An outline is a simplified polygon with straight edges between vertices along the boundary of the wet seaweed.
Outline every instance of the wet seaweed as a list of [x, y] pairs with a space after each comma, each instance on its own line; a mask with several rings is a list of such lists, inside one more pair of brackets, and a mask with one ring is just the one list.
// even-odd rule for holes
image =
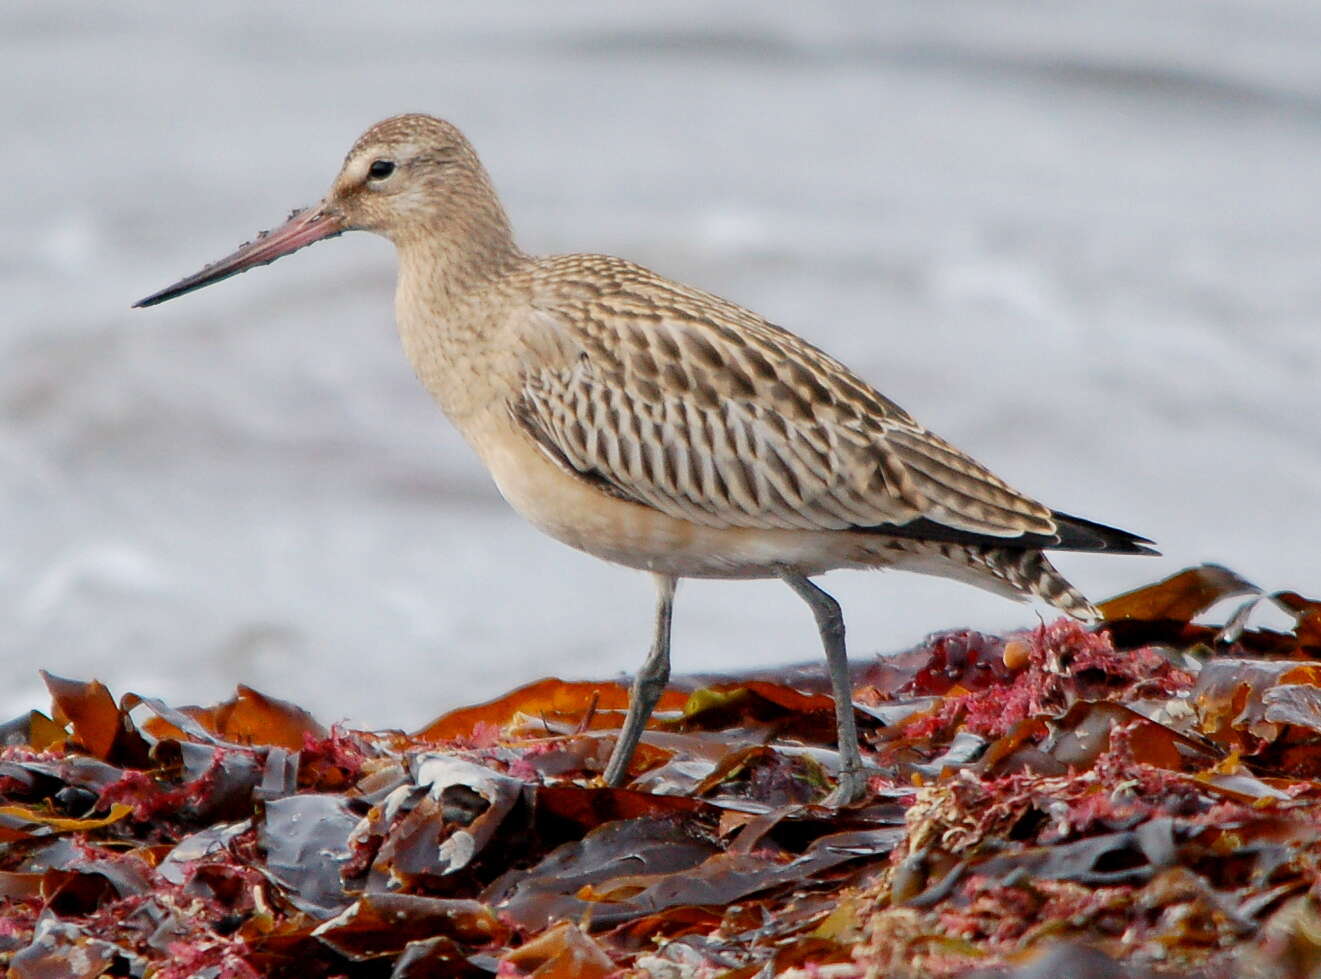
[[[908, 653], [855, 667], [855, 707], [871, 773], [868, 798], [838, 812], [820, 805], [838, 768], [830, 701], [820, 669], [794, 668], [740, 677], [678, 678], [661, 702], [624, 790], [604, 787], [599, 778], [628, 701], [621, 685], [540, 680], [490, 703], [450, 712], [412, 734], [326, 728], [300, 708], [242, 686], [222, 705], [176, 708], [131, 692], [116, 700], [103, 684], [45, 676], [53, 704], [0, 727], [0, 962], [14, 979], [61, 975], [215, 979], [255, 976], [770, 976], [1307, 975], [1321, 966], [1321, 604], [1291, 592], [1264, 595], [1230, 572], [1207, 566], [1105, 603], [1106, 623], [1093, 631], [1063, 620], [1000, 638], [966, 631], [939, 634]], [[1290, 616], [1292, 630], [1254, 628], [1254, 616], [1266, 605]], [[1219, 625], [1202, 621], [1225, 600], [1239, 602]]]

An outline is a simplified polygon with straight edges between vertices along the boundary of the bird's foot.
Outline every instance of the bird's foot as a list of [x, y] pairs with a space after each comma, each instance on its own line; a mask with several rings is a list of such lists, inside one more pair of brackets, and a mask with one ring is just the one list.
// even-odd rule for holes
[[862, 799], [866, 795], [868, 779], [862, 769], [843, 769], [840, 774], [835, 789], [822, 801], [822, 805], [831, 808], [837, 809], [846, 807]]

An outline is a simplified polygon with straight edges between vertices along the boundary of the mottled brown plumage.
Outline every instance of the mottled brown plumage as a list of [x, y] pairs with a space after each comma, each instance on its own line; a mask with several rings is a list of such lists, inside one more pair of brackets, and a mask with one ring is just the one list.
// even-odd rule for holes
[[345, 230], [370, 230], [394, 241], [401, 259], [395, 312], [405, 350], [420, 379], [473, 446], [514, 508], [550, 535], [605, 559], [654, 572], [660, 585], [655, 644], [634, 689], [630, 712], [605, 777], [620, 783], [647, 717], [668, 676], [669, 623], [675, 581], [681, 577], [781, 577], [810, 604], [818, 620], [834, 683], [843, 762], [836, 803], [855, 798], [864, 787], [849, 698], [839, 606], [807, 578], [833, 568], [899, 568], [954, 577], [1015, 597], [1037, 597], [1073, 615], [1090, 618], [1096, 611], [1050, 564], [1043, 551], [1055, 548], [1143, 553], [1143, 538], [1053, 511], [1016, 490], [924, 427], [840, 363], [806, 341], [737, 305], [616, 258], [596, 255], [530, 257], [516, 247], [506, 216], [474, 151], [454, 126], [427, 116], [405, 115], [372, 126], [353, 146], [327, 197], [277, 231], [140, 304], [163, 301]]

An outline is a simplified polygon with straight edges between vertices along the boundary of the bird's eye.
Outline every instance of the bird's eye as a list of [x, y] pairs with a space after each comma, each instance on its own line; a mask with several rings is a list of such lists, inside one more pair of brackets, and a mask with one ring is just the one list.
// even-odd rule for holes
[[378, 180], [387, 178], [396, 170], [396, 164], [392, 161], [379, 159], [372, 162], [368, 170], [368, 174], [371, 179]]

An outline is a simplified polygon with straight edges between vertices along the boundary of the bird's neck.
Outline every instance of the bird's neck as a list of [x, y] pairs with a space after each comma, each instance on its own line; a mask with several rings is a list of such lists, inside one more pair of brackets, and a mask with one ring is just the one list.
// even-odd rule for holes
[[490, 194], [476, 194], [471, 197], [455, 199], [440, 220], [413, 230], [396, 238], [400, 262], [400, 286], [435, 308], [452, 306], [527, 260], [515, 243], [508, 220], [499, 202]]
[[418, 377], [461, 429], [465, 420], [483, 412], [497, 396], [491, 384], [500, 374], [494, 361], [500, 358], [502, 329], [508, 319], [506, 305], [517, 300], [511, 274], [532, 260], [516, 247], [504, 212], [492, 196], [487, 207], [466, 210], [429, 230], [427, 234], [396, 239], [400, 263], [396, 300], [396, 319], [404, 349]]

